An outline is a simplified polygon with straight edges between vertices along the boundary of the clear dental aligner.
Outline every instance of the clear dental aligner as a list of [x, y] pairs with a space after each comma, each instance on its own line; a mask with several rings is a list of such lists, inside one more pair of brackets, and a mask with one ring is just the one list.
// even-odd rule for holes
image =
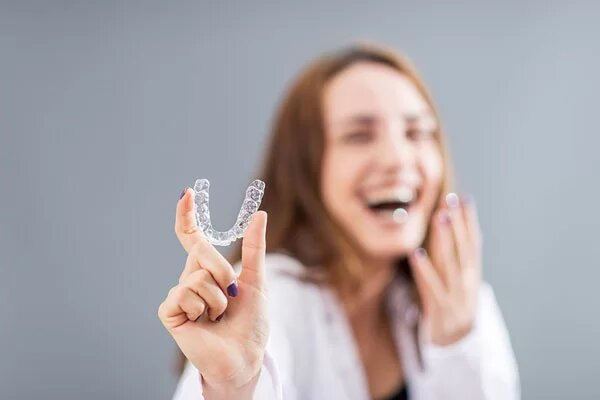
[[212, 226], [209, 208], [209, 188], [210, 184], [207, 179], [197, 179], [193, 188], [194, 192], [195, 213], [198, 226], [212, 245], [226, 246], [238, 239], [242, 238], [252, 217], [259, 207], [264, 193], [265, 183], [260, 180], [254, 180], [247, 189], [244, 201], [238, 214], [237, 219], [232, 228], [225, 232], [216, 231]]

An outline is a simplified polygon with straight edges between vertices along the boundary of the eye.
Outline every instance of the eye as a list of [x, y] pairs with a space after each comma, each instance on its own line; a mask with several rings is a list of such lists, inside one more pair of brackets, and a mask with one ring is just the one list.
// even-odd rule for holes
[[434, 131], [430, 129], [424, 129], [416, 127], [417, 128], [411, 128], [407, 130], [406, 134], [409, 139], [416, 141], [423, 140], [427, 140], [433, 138], [434, 134]]
[[373, 132], [366, 130], [360, 130], [358, 131], [354, 131], [346, 134], [341, 138], [346, 143], [353, 143], [357, 144], [364, 143], [368, 143], [373, 137]]

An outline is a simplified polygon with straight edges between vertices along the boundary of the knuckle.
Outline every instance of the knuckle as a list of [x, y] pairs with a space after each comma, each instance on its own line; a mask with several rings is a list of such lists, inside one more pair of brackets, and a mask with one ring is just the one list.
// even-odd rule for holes
[[158, 318], [162, 321], [165, 315], [165, 304], [164, 302], [160, 304], [157, 311]]
[[235, 275], [231, 266], [227, 263], [223, 263], [215, 270], [216, 280], [219, 282], [226, 288], [231, 283], [235, 280]]
[[206, 303], [201, 297], [197, 308], [200, 316], [201, 315], [206, 311], [207, 305], [206, 307]]
[[198, 227], [196, 225], [193, 220], [189, 220], [188, 216], [183, 216], [183, 217], [176, 219], [174, 229], [179, 238], [180, 236], [192, 234], [198, 231]]
[[180, 286], [174, 289], [171, 295], [173, 299], [177, 304], [181, 304], [185, 300], [186, 296], [186, 291], [184, 287]]
[[195, 272], [197, 276], [196, 279], [197, 279], [197, 283], [204, 284], [210, 281], [211, 277], [211, 275], [209, 271], [205, 269], [201, 269]]
[[199, 288], [205, 286], [206, 284], [209, 280], [210, 273], [206, 270], [204, 269], [200, 269], [200, 270], [193, 272], [189, 277], [185, 283], [187, 285], [194, 288]]
[[203, 315], [206, 308], [204, 304], [205, 303], [201, 303], [195, 307], [194, 308], [192, 312], [190, 312], [190, 319], [194, 321], [198, 319], [199, 317]]
[[242, 246], [245, 249], [259, 250], [261, 251], [266, 249], [266, 244], [253, 242], [244, 242]]
[[228, 301], [226, 297], [221, 290], [215, 290], [208, 300], [208, 304], [207, 305], [211, 312], [211, 314], [219, 315], [225, 311], [228, 305]]
[[194, 224], [190, 224], [187, 226], [182, 227], [182, 233], [188, 235], [196, 233], [198, 231], [198, 227]]
[[228, 302], [225, 296], [218, 296], [217, 300], [213, 306], [212, 304], [212, 307], [216, 313], [220, 315], [221, 314], [225, 311], [228, 305]]

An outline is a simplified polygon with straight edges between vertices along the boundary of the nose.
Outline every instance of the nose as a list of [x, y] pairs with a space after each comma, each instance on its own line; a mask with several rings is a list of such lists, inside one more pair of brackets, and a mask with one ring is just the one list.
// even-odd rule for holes
[[375, 156], [378, 163], [386, 170], [396, 171], [412, 164], [415, 160], [415, 149], [412, 143], [405, 134], [406, 128], [405, 124], [398, 122], [388, 124], [380, 136], [381, 139]]

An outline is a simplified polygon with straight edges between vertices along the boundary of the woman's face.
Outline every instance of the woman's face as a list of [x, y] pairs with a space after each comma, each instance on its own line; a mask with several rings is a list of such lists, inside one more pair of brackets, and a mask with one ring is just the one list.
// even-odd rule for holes
[[407, 254], [422, 244], [432, 211], [437, 201], [443, 174], [443, 164], [439, 146], [434, 134], [437, 122], [425, 99], [407, 77], [390, 67], [372, 62], [357, 62], [333, 77], [325, 88], [323, 99], [325, 126], [325, 148], [322, 171], [322, 198], [329, 213], [356, 240], [367, 258], [388, 261]]

